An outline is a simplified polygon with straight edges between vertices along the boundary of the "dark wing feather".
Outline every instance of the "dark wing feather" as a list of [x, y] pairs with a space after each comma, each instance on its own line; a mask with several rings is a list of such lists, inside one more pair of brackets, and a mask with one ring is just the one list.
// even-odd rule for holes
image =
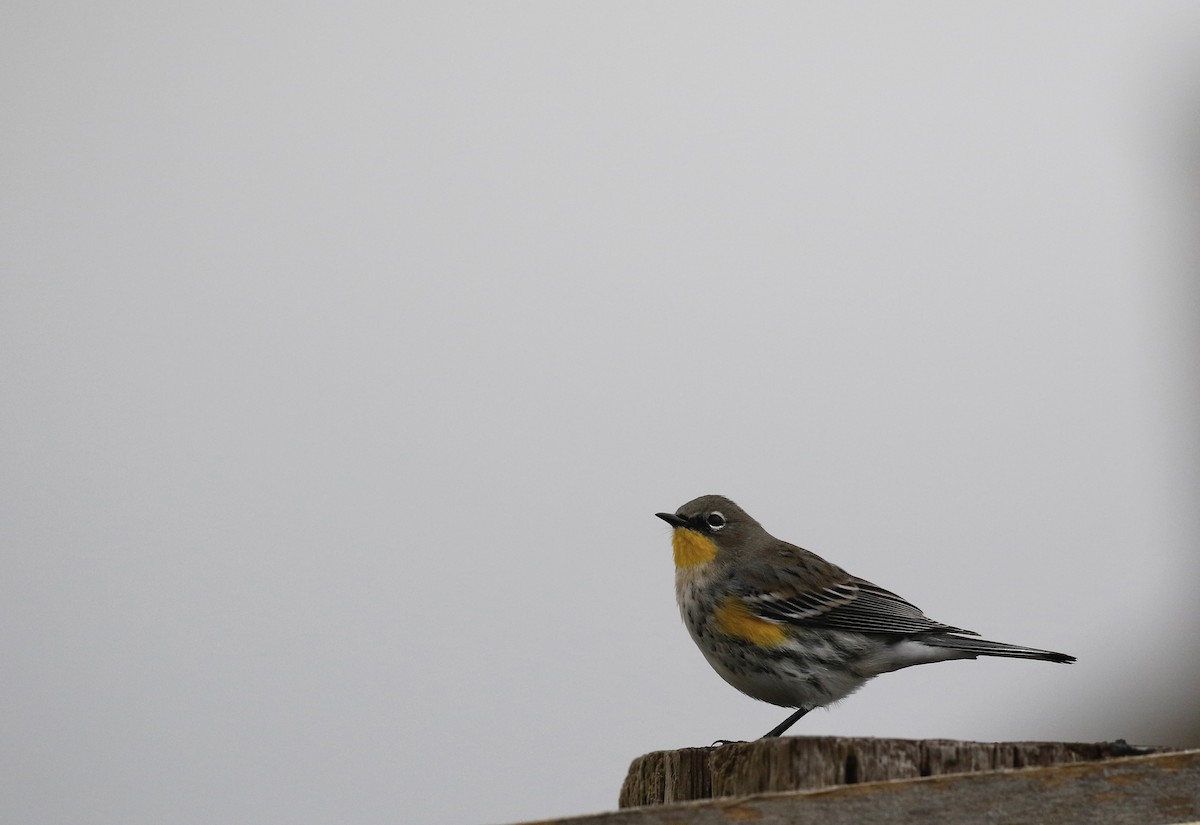
[[[897, 595], [862, 579], [844, 574], [838, 567], [828, 566], [843, 576], [829, 575], [820, 587], [802, 590], [798, 585], [801, 576], [777, 575], [775, 587], [756, 587], [753, 592], [744, 592], [740, 594], [749, 609], [762, 618], [791, 625], [826, 628], [858, 632], [902, 635], [935, 632], [976, 633], [931, 620], [918, 608]], [[764, 570], [760, 567], [753, 577], [759, 585], [765, 584]], [[812, 576], [802, 576], [811, 583]], [[774, 567], [777, 574], [783, 572]]]

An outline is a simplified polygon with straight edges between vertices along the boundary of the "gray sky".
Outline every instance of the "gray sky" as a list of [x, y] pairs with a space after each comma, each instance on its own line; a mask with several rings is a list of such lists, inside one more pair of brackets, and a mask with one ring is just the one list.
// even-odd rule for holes
[[731, 495], [774, 532], [908, 597], [934, 617], [1003, 640], [1077, 654], [1074, 667], [996, 660], [938, 665], [885, 676], [795, 728], [803, 734], [1200, 743], [1195, 707], [1200, 466], [1196, 160], [1200, 155], [1200, 15], [1190, 3], [908, 4], [216, 3], [12, 3], [0, 16], [0, 381], [0, 652], [0, 819], [23, 823], [495, 823], [612, 809], [628, 761], [644, 752], [760, 735], [787, 713], [740, 696], [708, 669], [677, 618], [667, 527], [652, 516], [710, 491]]

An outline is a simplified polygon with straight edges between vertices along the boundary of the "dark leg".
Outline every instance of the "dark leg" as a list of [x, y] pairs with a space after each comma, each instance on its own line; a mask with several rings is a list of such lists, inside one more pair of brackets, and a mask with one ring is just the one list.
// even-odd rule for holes
[[776, 727], [762, 737], [762, 739], [779, 737], [811, 709], [807, 707], [801, 707]]

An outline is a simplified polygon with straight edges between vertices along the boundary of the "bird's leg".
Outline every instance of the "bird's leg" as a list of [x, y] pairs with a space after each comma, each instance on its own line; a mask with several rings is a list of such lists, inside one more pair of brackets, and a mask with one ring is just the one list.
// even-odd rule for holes
[[776, 727], [762, 737], [762, 739], [779, 737], [797, 721], [807, 713], [812, 708], [806, 707], [800, 707], [797, 711], [784, 720], [781, 724]]

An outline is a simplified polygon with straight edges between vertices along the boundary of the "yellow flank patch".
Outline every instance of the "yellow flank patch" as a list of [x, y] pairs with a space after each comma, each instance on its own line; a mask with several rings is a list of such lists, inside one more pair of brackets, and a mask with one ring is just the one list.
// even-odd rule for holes
[[722, 632], [762, 647], [776, 647], [787, 641], [787, 634], [781, 626], [753, 615], [741, 600], [734, 596], [728, 596], [717, 608], [714, 614], [717, 626]]
[[711, 539], [685, 527], [676, 527], [673, 532], [672, 540], [674, 559], [677, 568], [683, 568], [695, 566], [712, 560], [717, 554], [717, 549], [715, 544]]

